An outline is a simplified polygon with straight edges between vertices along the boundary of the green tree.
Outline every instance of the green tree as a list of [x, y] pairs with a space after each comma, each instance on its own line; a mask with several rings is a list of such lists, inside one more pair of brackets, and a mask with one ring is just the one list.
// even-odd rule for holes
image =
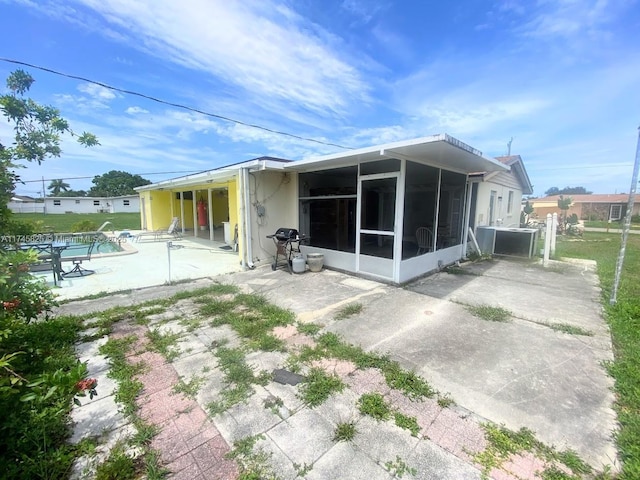
[[39, 104], [25, 96], [34, 82], [33, 76], [19, 68], [10, 74], [6, 82], [9, 93], [0, 96], [0, 112], [13, 127], [13, 138], [6, 140], [0, 137], [0, 232], [13, 233], [18, 226], [12, 220], [8, 205], [16, 184], [21, 180], [15, 170], [26, 166], [18, 162], [36, 162], [40, 165], [46, 158], [61, 156], [60, 135], [67, 133], [76, 138], [78, 142], [86, 147], [99, 145], [98, 139], [91, 133], [76, 134], [56, 108]]
[[557, 187], [552, 187], [545, 192], [545, 196], [560, 195], [577, 195], [584, 194], [586, 195], [591, 194], [594, 192], [586, 190], [583, 186], [571, 187], [568, 186], [561, 189]]
[[67, 193], [69, 191], [70, 185], [61, 179], [53, 179], [47, 188], [50, 191], [52, 196], [60, 196], [61, 192]]
[[87, 195], [87, 191], [83, 190], [69, 190], [65, 192], [64, 196], [69, 197], [86, 197]]
[[561, 214], [560, 223], [562, 227], [562, 231], [564, 232], [566, 231], [567, 217], [567, 213], [573, 202], [572, 197], [565, 197], [561, 194], [557, 202], [557, 207], [561, 210]]
[[89, 196], [115, 196], [136, 194], [134, 188], [140, 186], [151, 184], [150, 180], [145, 179], [139, 175], [135, 175], [122, 171], [113, 170], [103, 175], [96, 175], [91, 182], [95, 185], [88, 192]]
[[527, 227], [530, 217], [530, 216], [534, 211], [534, 209], [532, 205], [529, 201], [530, 200], [526, 200], [525, 205], [522, 207], [520, 219], [520, 226], [523, 227]]

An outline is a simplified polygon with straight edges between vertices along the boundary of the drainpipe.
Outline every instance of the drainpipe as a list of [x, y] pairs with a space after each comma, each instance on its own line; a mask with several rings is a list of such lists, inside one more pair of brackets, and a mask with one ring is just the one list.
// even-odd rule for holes
[[250, 269], [254, 269], [252, 249], [251, 232], [250, 196], [249, 188], [248, 168], [246, 167], [241, 169], [241, 181], [242, 201], [244, 229], [245, 251], [245, 257], [243, 260], [244, 266]]
[[468, 241], [470, 220], [470, 216], [472, 189], [473, 182], [469, 181], [469, 178], [467, 174], [467, 178], [466, 201], [464, 207], [465, 215], [464, 213], [463, 232], [463, 236], [461, 257], [466, 259], [468, 248]]

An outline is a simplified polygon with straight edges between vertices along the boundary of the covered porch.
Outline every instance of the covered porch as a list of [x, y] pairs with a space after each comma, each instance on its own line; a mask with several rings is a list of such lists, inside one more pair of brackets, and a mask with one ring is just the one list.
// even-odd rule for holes
[[298, 171], [299, 231], [309, 234], [309, 241], [302, 251], [323, 253], [325, 264], [330, 267], [396, 283], [402, 283], [466, 257], [471, 187], [468, 177], [470, 173], [480, 171], [505, 171], [509, 168], [495, 160], [483, 157], [481, 152], [445, 134], [371, 147], [293, 163], [284, 168]]

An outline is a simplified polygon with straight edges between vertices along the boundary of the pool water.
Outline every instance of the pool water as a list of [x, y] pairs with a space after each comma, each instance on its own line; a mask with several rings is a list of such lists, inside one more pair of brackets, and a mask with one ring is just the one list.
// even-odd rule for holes
[[[92, 255], [119, 252], [124, 250], [116, 243], [107, 241], [97, 243], [92, 252]], [[86, 255], [88, 250], [89, 246], [88, 244], [73, 244], [72, 247], [66, 249], [61, 251], [61, 257], [73, 257]]]

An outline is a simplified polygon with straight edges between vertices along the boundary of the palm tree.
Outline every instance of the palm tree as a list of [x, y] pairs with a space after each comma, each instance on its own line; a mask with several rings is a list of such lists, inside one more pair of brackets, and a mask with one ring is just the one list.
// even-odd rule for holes
[[51, 181], [50, 185], [46, 188], [51, 191], [51, 196], [59, 196], [61, 192], [67, 192], [71, 186], [69, 184], [63, 181], [63, 179], [56, 179]]

